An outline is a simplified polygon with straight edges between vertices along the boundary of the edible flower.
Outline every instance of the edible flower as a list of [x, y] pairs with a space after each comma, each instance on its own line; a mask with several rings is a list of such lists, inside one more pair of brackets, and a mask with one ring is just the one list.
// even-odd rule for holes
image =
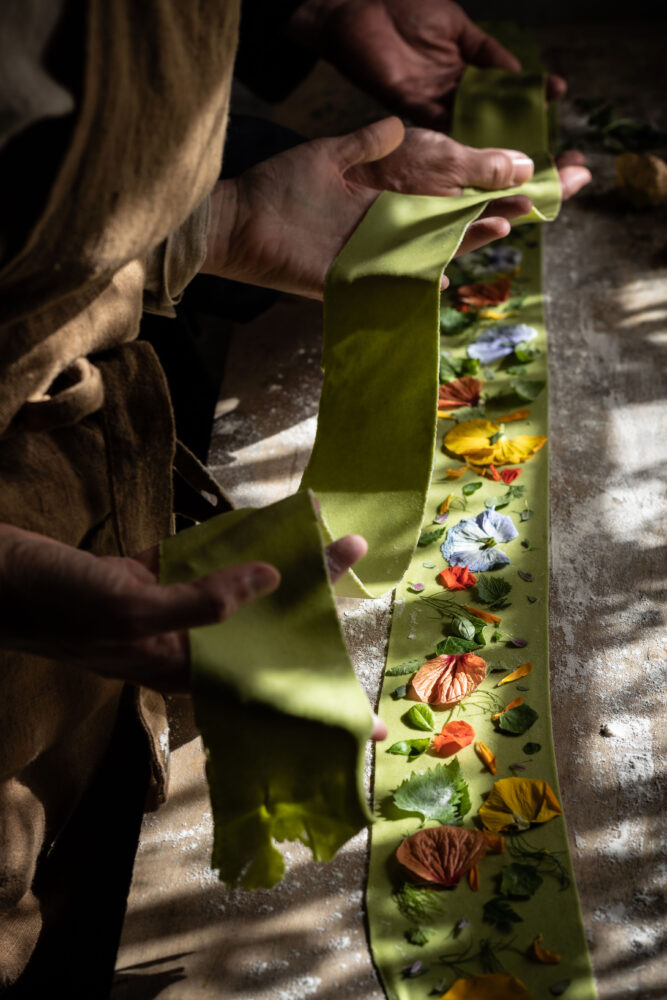
[[519, 464], [527, 460], [539, 450], [546, 442], [547, 438], [543, 436], [519, 435], [512, 438], [504, 438], [502, 425], [483, 419], [474, 419], [459, 422], [444, 435], [443, 444], [445, 450], [475, 465], [485, 466], [496, 465]]
[[472, 615], [488, 623], [495, 624], [502, 622], [502, 618], [487, 611], [473, 607], [473, 606], [464, 605], [464, 610], [468, 611]]
[[496, 419], [498, 423], [507, 423], [520, 421], [526, 419], [530, 416], [531, 410], [529, 409], [521, 409], [505, 415]]
[[436, 578], [437, 582], [450, 590], [463, 590], [468, 589], [476, 584], [477, 579], [467, 565], [462, 567], [457, 565], [446, 569], [440, 572]]
[[504, 973], [493, 973], [489, 974], [478, 974], [457, 980], [438, 1000], [531, 1000], [531, 996], [526, 987], [519, 979], [512, 975]]
[[506, 276], [493, 282], [477, 283], [459, 286], [456, 290], [456, 294], [458, 301], [476, 309], [481, 309], [486, 307], [500, 304], [509, 298], [512, 282]]
[[545, 948], [541, 946], [542, 936], [540, 933], [533, 941], [528, 951], [530, 957], [543, 964], [559, 964], [561, 961], [561, 955]]
[[505, 273], [517, 273], [522, 260], [522, 252], [518, 247], [500, 245], [493, 247], [485, 247], [469, 253], [458, 259], [459, 266], [466, 272], [476, 277], [484, 277], [489, 275]]
[[500, 476], [503, 482], [509, 485], [520, 475], [522, 470], [519, 468], [514, 469], [505, 469], [500, 472]]
[[505, 853], [505, 838], [500, 834], [494, 834], [484, 830], [484, 834], [487, 840], [489, 853], [496, 854], [501, 854]]
[[544, 780], [519, 777], [511, 777], [497, 780], [484, 803], [480, 807], [478, 815], [484, 828], [494, 833], [513, 828], [525, 830], [533, 823], [544, 823], [561, 814], [562, 809], [548, 783]]
[[492, 721], [496, 721], [506, 712], [523, 704], [523, 698], [519, 696], [511, 701], [500, 711], [491, 716]]
[[468, 566], [472, 572], [485, 571], [509, 564], [509, 557], [498, 547], [498, 543], [507, 542], [517, 537], [518, 533], [510, 517], [498, 512], [494, 509], [486, 509], [475, 517], [462, 520], [449, 530], [447, 537], [441, 548], [442, 555], [451, 565]]
[[443, 726], [441, 733], [434, 736], [432, 743], [433, 748], [440, 757], [450, 757], [472, 743], [475, 737], [475, 731], [469, 723], [461, 720], [457, 720], [448, 723]]
[[486, 676], [486, 663], [482, 658], [470, 653], [451, 655], [443, 654], [425, 662], [414, 675], [409, 687], [410, 693], [417, 701], [449, 708], [477, 689]]
[[474, 865], [468, 872], [468, 879], [469, 885], [472, 891], [479, 891], [480, 885], [479, 865]]
[[494, 776], [497, 772], [497, 762], [496, 755], [481, 741], [475, 743], [474, 749], [484, 764]]
[[419, 880], [447, 887], [455, 886], [468, 871], [485, 856], [489, 844], [481, 831], [452, 826], [443, 825], [438, 827], [422, 829], [406, 838], [396, 850], [396, 857], [400, 864]]
[[447, 478], [452, 479], [459, 479], [466, 471], [468, 467], [467, 464], [456, 469], [452, 469], [448, 468], [446, 471]]
[[528, 342], [537, 338], [537, 330], [533, 327], [523, 324], [492, 327], [484, 331], [467, 348], [468, 357], [478, 359], [482, 364], [486, 365], [510, 355], [518, 344]]
[[509, 674], [505, 676], [498, 682], [498, 686], [515, 681], [526, 676], [532, 672], [533, 668], [532, 662], [525, 662]]
[[471, 376], [465, 376], [453, 380], [439, 386], [438, 411], [460, 408], [466, 406], [476, 406], [479, 402], [483, 382]]

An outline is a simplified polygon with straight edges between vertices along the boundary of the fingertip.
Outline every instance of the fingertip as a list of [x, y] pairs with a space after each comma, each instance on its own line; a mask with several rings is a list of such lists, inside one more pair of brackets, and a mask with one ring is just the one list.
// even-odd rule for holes
[[549, 100], [559, 100], [563, 98], [567, 91], [568, 87], [565, 79], [555, 74], [550, 74], [547, 78], [546, 90], [547, 96]]
[[388, 732], [386, 724], [378, 717], [376, 713], [372, 713], [373, 723], [371, 734], [371, 739], [376, 742], [385, 740], [387, 738]]

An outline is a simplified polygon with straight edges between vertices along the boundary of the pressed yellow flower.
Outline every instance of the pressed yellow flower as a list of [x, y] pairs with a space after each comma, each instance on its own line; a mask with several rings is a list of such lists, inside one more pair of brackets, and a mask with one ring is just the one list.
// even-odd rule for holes
[[496, 781], [487, 798], [480, 808], [478, 814], [483, 827], [494, 834], [509, 828], [525, 830], [533, 823], [543, 823], [561, 814], [562, 809], [548, 783], [540, 779], [511, 777]]
[[444, 450], [463, 458], [469, 463], [482, 466], [511, 464], [515, 465], [527, 460], [546, 443], [547, 437], [520, 435], [510, 439], [503, 437], [501, 424], [482, 419], [475, 419], [460, 422], [446, 433], [443, 439]]
[[504, 677], [498, 682], [498, 686], [515, 681], [524, 677], [531, 673], [533, 669], [533, 665], [532, 662], [527, 662], [522, 664], [512, 672]]
[[559, 964], [561, 961], [561, 955], [542, 947], [541, 943], [542, 939], [541, 933], [533, 940], [532, 944], [528, 950], [530, 957], [543, 964]]
[[475, 743], [474, 747], [476, 752], [484, 764], [494, 776], [497, 772], [497, 764], [495, 754], [482, 742], [480, 741]]
[[502, 973], [494, 973], [490, 974], [479, 974], [457, 980], [446, 993], [441, 996], [439, 1000], [532, 1000], [531, 996], [526, 987], [520, 980], [510, 974]]

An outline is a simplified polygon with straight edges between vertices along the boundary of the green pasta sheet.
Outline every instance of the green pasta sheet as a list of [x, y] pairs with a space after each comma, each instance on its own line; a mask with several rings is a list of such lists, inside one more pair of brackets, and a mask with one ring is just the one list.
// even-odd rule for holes
[[206, 746], [208, 778], [215, 828], [212, 864], [225, 882], [247, 888], [272, 887], [283, 876], [284, 860], [272, 841], [301, 840], [311, 849], [316, 860], [330, 860], [338, 848], [369, 821], [362, 774], [364, 749], [372, 728], [371, 710], [354, 674], [341, 633], [325, 565], [321, 532], [310, 494], [301, 493], [264, 509], [234, 511], [189, 529], [162, 543], [161, 578], [163, 584], [190, 580], [226, 566], [260, 558], [277, 566], [283, 579], [277, 591], [245, 607], [221, 624], [190, 630], [193, 691], [197, 723]]
[[[440, 277], [458, 250], [468, 225], [479, 217], [492, 200], [521, 193], [533, 199], [533, 211], [523, 221], [554, 219], [560, 206], [560, 183], [545, 146], [546, 140], [540, 134], [533, 152], [536, 168], [532, 180], [521, 187], [492, 192], [466, 189], [460, 197], [442, 198], [401, 195], [385, 192], [379, 196], [326, 275], [324, 306], [323, 385], [315, 444], [300, 487], [312, 489], [320, 502], [326, 535], [331, 540], [352, 530], [365, 536], [369, 544], [368, 555], [336, 585], [337, 594], [356, 597], [377, 597], [394, 587], [407, 569], [419, 535], [433, 459], [438, 384]], [[523, 112], [526, 94], [533, 109], [544, 103], [544, 78], [541, 74], [473, 73], [467, 70], [477, 92], [492, 87], [507, 122]], [[503, 144], [522, 148], [523, 127]]]

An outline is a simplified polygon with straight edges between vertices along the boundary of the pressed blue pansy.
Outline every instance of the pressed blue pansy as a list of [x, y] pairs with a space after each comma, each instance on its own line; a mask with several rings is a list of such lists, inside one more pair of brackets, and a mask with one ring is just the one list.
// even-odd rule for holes
[[478, 359], [483, 365], [510, 355], [518, 344], [532, 340], [537, 337], [537, 331], [532, 327], [525, 324], [518, 324], [488, 328], [467, 348], [467, 353], [470, 358]]
[[519, 534], [510, 517], [492, 509], [488, 509], [474, 517], [461, 521], [450, 530], [441, 548], [442, 555], [451, 565], [466, 566], [473, 572], [490, 570], [510, 563], [509, 557], [497, 547], [498, 543], [510, 541]]
[[519, 268], [522, 258], [522, 250], [510, 246], [486, 247], [485, 248], [471, 252], [459, 259], [458, 263], [464, 271], [476, 277], [484, 277], [498, 273], [510, 273]]

